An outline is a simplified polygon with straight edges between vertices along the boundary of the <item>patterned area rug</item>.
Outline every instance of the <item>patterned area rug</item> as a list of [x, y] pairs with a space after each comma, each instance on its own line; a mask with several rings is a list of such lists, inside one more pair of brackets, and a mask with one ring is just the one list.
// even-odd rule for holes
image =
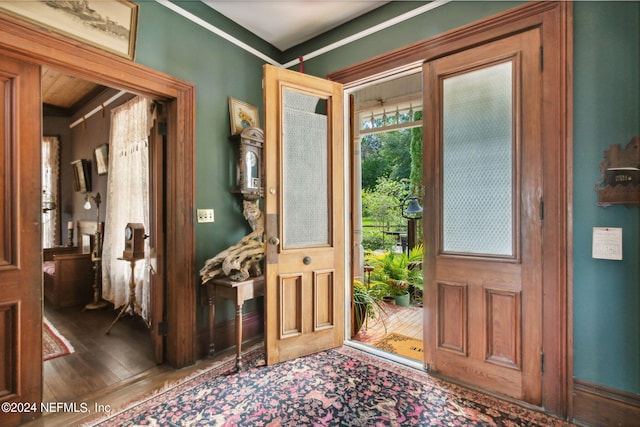
[[234, 361], [196, 375], [155, 395], [90, 425], [111, 426], [137, 426], [144, 425], [191, 426], [196, 425], [219, 426], [410, 426], [420, 425], [481, 426], [571, 426], [555, 418], [460, 387], [431, 377], [425, 373], [374, 357], [354, 349], [343, 347], [292, 360], [270, 367], [254, 367], [262, 354], [252, 356], [251, 368], [237, 374], [230, 374]]
[[421, 361], [423, 360], [423, 341], [397, 333], [390, 333], [374, 344], [374, 346], [390, 353], [396, 354], [416, 360]]
[[43, 318], [43, 360], [45, 361], [70, 354], [75, 351], [73, 347], [65, 337], [45, 318]]

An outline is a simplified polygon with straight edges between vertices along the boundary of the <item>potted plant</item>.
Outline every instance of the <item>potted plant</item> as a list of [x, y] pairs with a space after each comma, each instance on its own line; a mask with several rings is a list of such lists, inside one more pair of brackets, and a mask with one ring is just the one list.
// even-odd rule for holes
[[408, 254], [403, 252], [385, 252], [381, 254], [371, 253], [366, 254], [366, 262], [374, 268], [370, 275], [371, 283], [386, 286], [388, 290], [388, 294], [394, 297], [397, 305], [408, 305], [410, 296], [409, 291], [410, 286], [422, 290], [423, 282], [421, 265], [424, 251], [422, 245], [419, 245], [410, 250]]
[[389, 291], [390, 295], [394, 297], [395, 304], [399, 306], [409, 306], [410, 302], [409, 283], [405, 280], [397, 280], [391, 279], [388, 284]]
[[379, 285], [375, 284], [371, 286], [364, 285], [360, 280], [354, 280], [353, 285], [353, 301], [354, 305], [353, 310], [354, 315], [353, 334], [357, 334], [367, 318], [374, 319], [378, 317], [384, 322], [380, 314], [385, 312], [380, 304], [382, 295], [384, 291]]

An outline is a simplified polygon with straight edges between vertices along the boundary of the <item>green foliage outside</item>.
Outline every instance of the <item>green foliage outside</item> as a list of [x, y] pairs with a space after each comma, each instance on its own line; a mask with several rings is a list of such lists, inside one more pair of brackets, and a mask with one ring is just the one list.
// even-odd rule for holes
[[[361, 142], [362, 164], [362, 205], [363, 227], [363, 247], [367, 250], [389, 251], [396, 245], [396, 237], [384, 233], [390, 231], [398, 231], [406, 233], [407, 219], [402, 217], [403, 203], [408, 196], [423, 197], [422, 168], [422, 127], [365, 135]], [[422, 110], [415, 113], [415, 119], [422, 119]], [[418, 242], [422, 242], [421, 227], [418, 231]]]

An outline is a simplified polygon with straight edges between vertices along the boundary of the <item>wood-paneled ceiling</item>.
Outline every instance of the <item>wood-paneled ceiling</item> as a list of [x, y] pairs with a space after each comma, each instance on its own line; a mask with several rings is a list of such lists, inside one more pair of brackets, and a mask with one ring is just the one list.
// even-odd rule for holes
[[105, 87], [83, 79], [48, 68], [42, 67], [42, 92], [43, 108], [48, 114], [55, 115], [72, 115], [82, 106], [106, 89]]

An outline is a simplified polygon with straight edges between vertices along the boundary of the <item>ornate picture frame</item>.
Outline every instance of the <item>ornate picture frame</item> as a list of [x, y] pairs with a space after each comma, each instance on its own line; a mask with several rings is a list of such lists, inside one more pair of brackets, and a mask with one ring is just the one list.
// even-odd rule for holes
[[258, 108], [246, 103], [232, 97], [229, 97], [229, 108], [231, 128], [231, 135], [239, 135], [245, 128], [252, 127], [259, 127], [259, 117]]
[[134, 59], [139, 5], [129, 0], [116, 0], [112, 1], [92, 0], [69, 2], [56, 2], [40, 0], [27, 1], [3, 0], [0, 4], [0, 10], [57, 33], [91, 45], [132, 60]]

